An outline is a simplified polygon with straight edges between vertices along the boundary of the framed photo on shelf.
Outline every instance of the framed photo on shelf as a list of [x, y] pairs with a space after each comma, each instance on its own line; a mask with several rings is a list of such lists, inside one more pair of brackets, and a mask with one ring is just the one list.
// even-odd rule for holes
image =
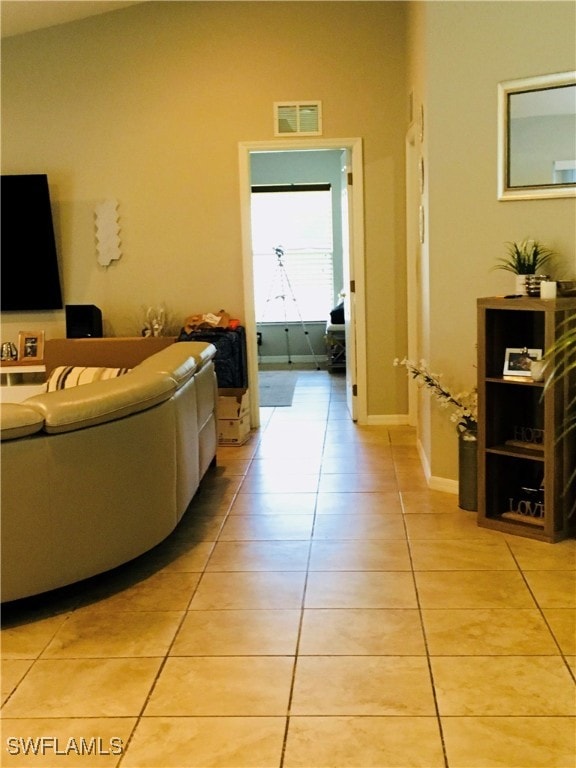
[[43, 361], [44, 353], [44, 331], [20, 331], [18, 338], [18, 360], [22, 362], [39, 362]]
[[531, 378], [531, 362], [542, 359], [543, 349], [513, 348], [506, 348], [505, 355], [504, 369], [503, 371], [504, 377], [524, 377]]

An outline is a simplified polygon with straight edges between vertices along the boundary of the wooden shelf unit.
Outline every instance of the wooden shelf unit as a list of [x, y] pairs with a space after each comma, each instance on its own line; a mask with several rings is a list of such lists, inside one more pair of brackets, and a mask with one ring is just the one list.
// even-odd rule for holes
[[[560, 334], [560, 325], [569, 318], [576, 326], [576, 298], [541, 299], [528, 298], [482, 298], [477, 301], [478, 321], [478, 522], [480, 526], [551, 543], [575, 534], [576, 514], [569, 516], [576, 502], [576, 482], [569, 483], [570, 476], [576, 466], [576, 433], [561, 437], [561, 426], [567, 407], [569, 392], [576, 389], [576, 374], [547, 387], [529, 377], [513, 379], [503, 376], [506, 348], [549, 349]], [[543, 495], [527, 489], [537, 490], [543, 486]]]

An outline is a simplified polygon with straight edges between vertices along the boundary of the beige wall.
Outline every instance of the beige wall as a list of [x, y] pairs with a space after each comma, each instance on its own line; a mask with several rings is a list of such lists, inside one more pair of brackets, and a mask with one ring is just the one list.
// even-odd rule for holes
[[[2, 51], [3, 129], [3, 173], [47, 172], [55, 198], [67, 303], [94, 303], [103, 309], [107, 334], [138, 334], [146, 305], [165, 303], [178, 328], [186, 314], [226, 309], [234, 316], [243, 317], [238, 142], [273, 139], [273, 101], [317, 98], [323, 101], [324, 138], [362, 137], [364, 143], [365, 179], [369, 413], [405, 413], [405, 393], [381, 386], [390, 373], [390, 362], [405, 346], [404, 190], [405, 78], [405, 8], [403, 3], [150, 2], [110, 14], [5, 40]], [[105, 269], [96, 263], [93, 213], [95, 204], [106, 198], [119, 199], [123, 258]], [[52, 317], [15, 318], [10, 327], [30, 325], [54, 328]]]
[[[416, 101], [424, 104], [425, 128], [421, 150], [425, 159], [427, 180], [424, 198], [427, 216], [427, 238], [422, 250], [422, 269], [424, 274], [419, 297], [422, 319], [420, 351], [434, 370], [444, 373], [446, 382], [459, 391], [475, 384], [476, 297], [507, 294], [513, 291], [512, 276], [503, 271], [491, 271], [497, 257], [505, 254], [505, 242], [531, 236], [541, 240], [562, 254], [558, 274], [576, 274], [576, 206], [573, 199], [497, 201], [497, 84], [501, 81], [576, 69], [576, 6], [569, 2], [429, 2], [411, 6], [410, 39], [419, 45], [411, 48], [410, 79], [417, 92]], [[434, 483], [457, 476], [457, 442], [454, 437], [454, 427], [444, 411], [426, 402], [421, 415], [421, 438]]]
[[[416, 111], [424, 104], [425, 138], [413, 148], [425, 156], [427, 235], [416, 268], [419, 351], [457, 390], [475, 384], [475, 298], [510, 291], [509, 275], [489, 270], [508, 240], [534, 235], [562, 253], [568, 269], [576, 272], [574, 200], [496, 201], [496, 86], [499, 81], [574, 68], [574, 4], [566, 2], [322, 2], [298, 3], [152, 2], [88, 20], [5, 40], [2, 47], [3, 172], [47, 172], [54, 188], [67, 303], [95, 303], [103, 308], [108, 334], [138, 333], [143, 306], [165, 302], [178, 325], [186, 313], [224, 308], [242, 318], [238, 142], [273, 139], [272, 104], [275, 100], [322, 99], [325, 138], [362, 136], [365, 162], [368, 412], [373, 418], [407, 412], [406, 377], [390, 368], [392, 359], [407, 352], [406, 313], [404, 141], [407, 127], [407, 93], [413, 88]], [[455, 430], [445, 413], [421, 397], [420, 438], [433, 483], [457, 478]], [[120, 201], [123, 259], [106, 269], [96, 264], [93, 212], [96, 203], [112, 196]], [[56, 327], [50, 317], [20, 317], [8, 322], [2, 317], [6, 329]]]

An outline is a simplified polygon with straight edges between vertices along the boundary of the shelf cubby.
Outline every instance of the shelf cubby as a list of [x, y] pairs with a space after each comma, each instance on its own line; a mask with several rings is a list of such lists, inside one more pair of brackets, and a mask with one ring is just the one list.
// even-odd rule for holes
[[543, 299], [527, 298], [484, 298], [478, 300], [478, 521], [481, 526], [552, 543], [575, 534], [576, 514], [570, 515], [576, 504], [576, 482], [570, 483], [570, 476], [576, 466], [576, 434], [562, 435], [561, 425], [567, 408], [569, 394], [576, 386], [576, 375], [546, 385], [527, 376], [512, 378], [504, 375], [506, 349], [539, 349], [544, 353], [550, 349], [567, 321], [576, 323], [576, 298]]

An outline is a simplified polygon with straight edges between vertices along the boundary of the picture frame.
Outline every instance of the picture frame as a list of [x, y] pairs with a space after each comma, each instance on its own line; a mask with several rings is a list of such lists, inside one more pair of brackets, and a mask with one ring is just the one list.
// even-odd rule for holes
[[503, 370], [504, 377], [514, 377], [531, 378], [531, 373], [530, 362], [542, 359], [543, 349], [529, 348], [523, 348], [506, 348], [505, 353], [504, 369]]
[[44, 355], [44, 331], [20, 331], [18, 337], [18, 361], [23, 363], [32, 362], [39, 362], [43, 361]]

